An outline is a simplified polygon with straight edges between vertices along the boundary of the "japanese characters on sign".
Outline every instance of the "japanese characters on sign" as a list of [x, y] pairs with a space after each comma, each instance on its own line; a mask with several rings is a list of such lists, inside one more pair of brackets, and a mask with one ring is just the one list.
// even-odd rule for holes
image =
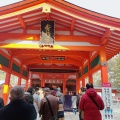
[[51, 21], [47, 20], [42, 20], [41, 23], [41, 38], [40, 43], [41, 41], [41, 46], [48, 46], [53, 47], [54, 41], [54, 21], [50, 20]]
[[112, 99], [112, 97], [111, 84], [109, 83], [103, 83], [102, 86], [102, 91], [103, 99], [105, 106], [104, 110], [103, 111], [103, 120], [114, 120], [113, 113]]

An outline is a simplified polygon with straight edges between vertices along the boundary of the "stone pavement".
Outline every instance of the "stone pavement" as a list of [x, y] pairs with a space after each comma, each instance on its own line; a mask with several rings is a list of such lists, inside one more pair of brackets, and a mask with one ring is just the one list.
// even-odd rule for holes
[[114, 115], [114, 120], [120, 120], [120, 108], [115, 108], [113, 109]]
[[71, 112], [65, 112], [65, 120], [79, 120], [79, 118], [78, 111], [76, 115]]
[[[63, 120], [79, 120], [78, 112], [77, 111], [76, 115], [71, 112], [65, 112], [65, 119]], [[39, 120], [40, 120], [40, 118], [36, 119]]]
[[[65, 120], [79, 120], [78, 112], [76, 115], [71, 112], [65, 112]], [[120, 120], [120, 108], [115, 108], [113, 109], [114, 115], [114, 120]]]
[[[76, 115], [71, 112], [65, 112], [65, 119], [63, 120], [79, 120], [79, 118], [78, 111]], [[114, 120], [120, 120], [120, 108], [115, 108], [113, 109], [114, 115]], [[38, 120], [40, 120], [39, 118]]]

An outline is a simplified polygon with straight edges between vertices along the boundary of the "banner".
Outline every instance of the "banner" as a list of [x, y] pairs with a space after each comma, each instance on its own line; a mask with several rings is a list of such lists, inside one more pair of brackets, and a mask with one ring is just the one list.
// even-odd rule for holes
[[65, 98], [64, 105], [64, 111], [72, 111], [72, 95], [64, 95], [64, 100]]
[[104, 110], [103, 111], [103, 120], [114, 120], [113, 111], [113, 107], [112, 103], [113, 105], [112, 98], [112, 94], [111, 87], [111, 83], [102, 83], [102, 93], [103, 99], [105, 106]]
[[48, 46], [53, 47], [54, 41], [54, 21], [50, 20], [42, 20], [41, 23], [41, 38], [40, 43], [41, 41], [41, 46]]

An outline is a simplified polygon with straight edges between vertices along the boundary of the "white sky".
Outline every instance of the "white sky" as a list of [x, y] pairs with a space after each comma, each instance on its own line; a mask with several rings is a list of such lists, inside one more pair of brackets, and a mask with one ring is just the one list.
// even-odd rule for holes
[[[105, 14], [106, 15], [115, 17], [120, 18], [120, 0], [65, 0], [72, 3], [76, 5], [90, 10], [95, 11], [99, 13]], [[23, 0], [0, 0], [0, 6], [3, 6], [17, 2], [21, 1]]]

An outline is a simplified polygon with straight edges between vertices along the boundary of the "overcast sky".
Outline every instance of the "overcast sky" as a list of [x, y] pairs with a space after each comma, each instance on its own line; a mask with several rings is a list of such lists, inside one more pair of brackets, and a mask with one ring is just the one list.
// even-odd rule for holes
[[[65, 0], [72, 3], [76, 5], [90, 10], [95, 11], [99, 13], [101, 13], [106, 15], [115, 17], [120, 18], [120, 0]], [[0, 0], [0, 6], [4, 6], [8, 4], [11, 4], [19, 1], [23, 1], [21, 0]]]

